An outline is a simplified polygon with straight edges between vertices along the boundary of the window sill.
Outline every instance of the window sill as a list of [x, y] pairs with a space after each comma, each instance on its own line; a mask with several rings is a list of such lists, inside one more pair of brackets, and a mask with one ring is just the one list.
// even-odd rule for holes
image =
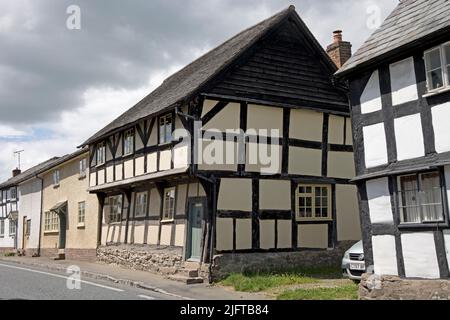
[[84, 223], [81, 223], [77, 224], [77, 229], [85, 229], [85, 224]]
[[412, 223], [405, 223], [399, 224], [398, 228], [401, 229], [435, 229], [438, 227], [442, 227], [444, 228], [449, 227], [449, 223], [444, 221], [440, 221], [442, 222], [432, 222]]
[[424, 98], [430, 97], [438, 95], [442, 93], [449, 92], [450, 90], [450, 86], [449, 86], [436, 90], [430, 91], [422, 96]]
[[176, 220], [174, 219], [167, 219], [165, 220], [161, 220], [161, 224], [169, 224], [174, 222]]
[[44, 235], [58, 235], [59, 233], [59, 231], [44, 231]]
[[78, 180], [83, 180], [87, 178], [87, 175], [85, 174], [80, 174], [78, 178]]
[[53, 185], [53, 189], [58, 189], [60, 186], [60, 184], [55, 184], [57, 185]]
[[105, 165], [107, 163], [105, 162], [101, 163], [100, 163], [95, 166], [97, 168], [98, 168]]
[[300, 223], [303, 222], [310, 223], [312, 222], [319, 223], [323, 222], [324, 223], [332, 222], [334, 220], [330, 218], [318, 219], [301, 219], [297, 218], [296, 221]]

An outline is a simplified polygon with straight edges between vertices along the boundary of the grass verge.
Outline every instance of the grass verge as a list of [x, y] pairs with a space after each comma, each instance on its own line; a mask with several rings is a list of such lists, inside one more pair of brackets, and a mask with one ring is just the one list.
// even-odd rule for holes
[[338, 287], [330, 288], [319, 288], [303, 289], [287, 290], [277, 296], [277, 300], [358, 300], [358, 284], [349, 284], [347, 285]]

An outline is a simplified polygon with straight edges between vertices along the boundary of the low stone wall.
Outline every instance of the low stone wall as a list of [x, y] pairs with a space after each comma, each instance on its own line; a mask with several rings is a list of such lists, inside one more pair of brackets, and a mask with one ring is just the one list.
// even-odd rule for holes
[[12, 248], [0, 248], [0, 254], [11, 253], [15, 253], [16, 251], [16, 249]]
[[411, 279], [404, 279], [394, 276], [381, 276], [370, 274], [364, 274], [359, 287], [359, 299], [364, 300], [450, 300], [450, 280], [433, 280]]
[[97, 248], [97, 260], [101, 262], [123, 266], [135, 270], [149, 271], [166, 275], [175, 274], [178, 270], [182, 268], [183, 263], [182, 254], [182, 248], [172, 247], [141, 246], [131, 245], [120, 245], [116, 246], [105, 246]]
[[344, 253], [354, 244], [354, 242], [342, 241], [336, 248], [327, 250], [305, 250], [285, 252], [269, 252], [247, 253], [233, 253], [221, 254], [214, 256], [213, 263], [211, 267], [211, 277], [213, 281], [219, 281], [231, 273], [242, 272], [256, 272], [276, 270], [284, 270], [299, 267], [320, 267], [329, 266], [340, 267]]

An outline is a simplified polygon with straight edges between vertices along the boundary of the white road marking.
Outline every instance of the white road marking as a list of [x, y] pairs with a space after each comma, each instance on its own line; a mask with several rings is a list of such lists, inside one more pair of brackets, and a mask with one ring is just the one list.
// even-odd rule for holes
[[155, 298], [150, 296], [142, 295], [138, 295], [138, 297], [149, 300], [155, 300]]
[[[25, 271], [42, 274], [58, 278], [66, 279], [67, 281], [68, 277], [60, 275], [36, 270], [32, 269], [25, 268], [13, 266], [2, 264], [0, 264], [0, 267], [3, 267]], [[107, 286], [91, 282], [90, 281], [80, 280], [80, 282], [89, 285], [94, 286], [113, 291], [119, 292], [123, 292], [124, 290]]]

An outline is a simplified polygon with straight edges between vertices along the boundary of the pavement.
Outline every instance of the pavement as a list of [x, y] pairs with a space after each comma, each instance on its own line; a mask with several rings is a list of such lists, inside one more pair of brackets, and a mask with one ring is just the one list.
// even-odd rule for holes
[[[58, 261], [49, 258], [13, 257], [6, 257], [0, 256], [0, 299], [14, 299], [51, 300], [55, 299], [64, 300], [90, 299], [101, 300], [153, 299], [174, 300], [265, 300], [270, 298], [265, 295], [258, 293], [246, 293], [236, 292], [230, 288], [226, 288], [214, 285], [204, 284], [187, 285], [183, 283], [167, 279], [162, 276], [143, 271], [130, 270], [119, 266], [93, 262], [62, 260]], [[74, 266], [79, 269], [81, 290], [77, 289], [71, 273], [67, 272], [68, 268]]]

